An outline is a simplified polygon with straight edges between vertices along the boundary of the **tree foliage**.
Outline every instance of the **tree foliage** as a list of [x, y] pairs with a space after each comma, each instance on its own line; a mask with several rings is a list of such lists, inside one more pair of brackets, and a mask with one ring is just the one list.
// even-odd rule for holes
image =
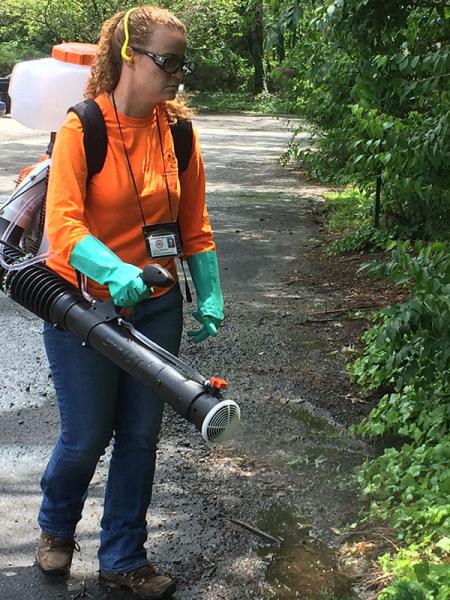
[[250, 73], [248, 69], [249, 57], [246, 49], [245, 32], [242, 27], [242, 0], [164, 0], [161, 4], [173, 11], [186, 23], [188, 30], [188, 53], [198, 65], [197, 70], [187, 83], [194, 89], [234, 89], [242, 85]]
[[74, 41], [94, 43], [97, 41], [102, 23], [108, 18], [120, 10], [125, 10], [134, 6], [135, 2], [120, 0], [80, 0], [47, 0], [41, 20], [55, 44], [64, 41]]
[[294, 84], [298, 110], [314, 125], [319, 141], [319, 152], [301, 156], [315, 175], [358, 184], [363, 189], [373, 192], [377, 176], [381, 173], [385, 227], [404, 237], [439, 238], [448, 239], [450, 232], [450, 171], [448, 167], [450, 156], [450, 11], [449, 3], [431, 0], [389, 1], [380, 3], [376, 0], [335, 0], [331, 4], [317, 1], [303, 2], [303, 16], [297, 25], [298, 37], [296, 44], [286, 55], [285, 64], [297, 69]]
[[40, 22], [35, 19], [36, 15], [43, 11], [44, 3], [40, 0], [9, 0], [0, 4], [0, 74], [8, 73], [15, 62], [40, 55], [44, 52], [48, 52], [50, 47], [48, 38]]
[[[52, 45], [66, 41], [97, 42], [102, 22], [118, 11], [136, 6], [136, 2], [127, 0], [4, 0], [0, 8], [0, 71], [9, 72], [16, 61], [48, 55]], [[189, 55], [200, 64], [198, 70], [188, 84], [200, 89], [235, 88], [246, 83], [251, 75], [252, 58], [246, 41], [247, 29], [242, 23], [243, 0], [157, 0], [153, 3], [170, 9], [186, 23], [189, 31]]]

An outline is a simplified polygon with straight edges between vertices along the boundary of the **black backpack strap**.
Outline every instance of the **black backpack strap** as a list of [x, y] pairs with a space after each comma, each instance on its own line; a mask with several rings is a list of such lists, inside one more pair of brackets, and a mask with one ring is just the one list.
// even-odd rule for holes
[[174, 148], [178, 163], [178, 171], [180, 176], [187, 168], [190, 160], [192, 151], [193, 139], [193, 133], [192, 122], [189, 120], [179, 120], [175, 123], [170, 125], [172, 135], [174, 143]]
[[[179, 120], [175, 123], [170, 125], [172, 135], [174, 143], [174, 148], [178, 163], [178, 172], [179, 176], [187, 169], [192, 152], [193, 140], [193, 133], [192, 122], [189, 120]], [[185, 270], [183, 260], [180, 260], [185, 282], [185, 287], [186, 299], [188, 303], [192, 303], [192, 295], [188, 284]], [[180, 227], [178, 227], [181, 240], [180, 240], [182, 244], [182, 239]]]
[[[106, 128], [103, 115], [97, 103], [92, 99], [87, 99], [70, 108], [69, 111], [76, 113], [83, 127], [84, 135], [84, 146], [88, 171], [88, 180], [101, 171], [103, 167], [106, 156], [107, 148], [107, 137]], [[172, 135], [174, 143], [174, 148], [178, 163], [179, 176], [187, 169], [192, 152], [193, 138], [193, 133], [192, 122], [189, 120], [179, 120], [175, 123], [170, 125]]]
[[107, 138], [106, 127], [103, 115], [97, 103], [92, 99], [87, 99], [68, 109], [77, 115], [82, 125], [84, 134], [84, 146], [88, 172], [87, 179], [88, 180], [101, 171], [105, 161], [107, 150]]

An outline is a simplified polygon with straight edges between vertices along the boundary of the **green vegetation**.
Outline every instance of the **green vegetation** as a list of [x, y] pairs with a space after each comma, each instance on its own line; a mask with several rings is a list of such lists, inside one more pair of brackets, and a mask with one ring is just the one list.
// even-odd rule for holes
[[382, 568], [401, 577], [379, 595], [379, 599], [412, 600], [443, 600], [450, 597], [450, 568], [448, 562], [450, 551], [450, 312], [450, 245], [445, 242], [388, 242], [384, 231], [373, 226], [373, 204], [368, 195], [353, 188], [340, 193], [326, 194], [330, 209], [328, 228], [343, 235], [329, 249], [336, 251], [365, 249], [362, 242], [373, 236], [370, 246], [390, 249], [390, 258], [384, 263], [367, 265], [363, 268], [369, 276], [384, 277], [409, 291], [407, 302], [381, 310], [373, 318], [373, 325], [363, 337], [365, 348], [363, 355], [350, 366], [352, 380], [368, 390], [381, 389], [388, 391], [357, 430], [361, 435], [399, 439], [395, 448], [386, 448], [382, 455], [365, 463], [357, 475], [357, 481], [369, 505], [369, 518], [383, 519], [397, 530], [401, 545], [398, 552], [381, 557]]
[[43, 3], [36, 0], [9, 0], [2, 3], [0, 7], [0, 75], [8, 74], [15, 63], [26, 59], [33, 58], [48, 54], [50, 47], [42, 28], [41, 23], [35, 18], [37, 11], [43, 9]]
[[[345, 251], [389, 247], [390, 255], [386, 263], [366, 268], [370, 275], [385, 277], [410, 292], [406, 303], [380, 310], [364, 337], [365, 349], [362, 356], [350, 367], [353, 380], [365, 388], [388, 391], [357, 431], [362, 435], [398, 440], [394, 447], [387, 447], [381, 456], [364, 464], [356, 477], [369, 506], [368, 518], [383, 519], [397, 530], [399, 550], [381, 558], [383, 568], [397, 577], [378, 597], [382, 598], [442, 600], [450, 598], [450, 336], [450, 264], [449, 260], [450, 218], [450, 143], [450, 8], [447, 3], [358, 0], [311, 2], [303, 13], [298, 41], [288, 56], [297, 56], [304, 69], [294, 78], [297, 92], [296, 106], [311, 125], [317, 142], [314, 150], [303, 151], [294, 138], [290, 146], [290, 156], [304, 165], [314, 177], [351, 186], [343, 193], [328, 196], [330, 230], [342, 233], [330, 251]], [[377, 180], [381, 185], [381, 208], [379, 226], [375, 227], [374, 209]]]
[[196, 109], [203, 112], [250, 112], [266, 114], [279, 114], [292, 112], [292, 106], [289, 100], [280, 98], [280, 96], [268, 93], [263, 93], [253, 96], [247, 92], [204, 91], [193, 94], [190, 99], [189, 104]]
[[389, 588], [390, 589], [383, 593], [381, 597], [385, 600], [427, 600], [422, 590], [416, 585], [406, 581], [399, 581]]
[[[294, 92], [296, 109], [312, 124], [317, 141], [316, 151], [301, 151], [293, 141], [290, 156], [303, 162], [314, 177], [337, 183], [352, 183], [373, 197], [377, 179], [381, 179], [382, 201], [382, 227], [400, 237], [418, 237], [422, 239], [448, 239], [450, 231], [450, 177], [447, 165], [450, 157], [450, 43], [450, 9], [447, 3], [415, 1], [336, 0], [332, 2], [298, 2], [300, 14], [295, 43], [286, 51], [283, 64], [272, 69], [273, 82], [278, 81], [283, 91], [290, 85]], [[279, 73], [289, 73], [290, 77], [282, 78]]]
[[[431, 600], [449, 599], [450, 571], [448, 560], [450, 553], [450, 257], [450, 245], [443, 242], [427, 243], [391, 242], [391, 257], [388, 262], [365, 267], [369, 275], [384, 276], [397, 285], [408, 288], [410, 293], [406, 303], [385, 308], [375, 315], [373, 327], [363, 336], [366, 351], [350, 366], [353, 380], [368, 389], [384, 388], [390, 390], [357, 429], [360, 434], [374, 436], [396, 436], [406, 441], [399, 447], [386, 449], [380, 457], [365, 463], [358, 473], [358, 481], [370, 503], [370, 516], [386, 520], [395, 528], [405, 547], [395, 556], [385, 556], [382, 561], [385, 568], [420, 586], [425, 598]], [[390, 596], [390, 589], [381, 598], [399, 598], [404, 596]]]
[[345, 192], [331, 193], [326, 193], [327, 205], [330, 211], [327, 221], [327, 226], [331, 232], [339, 234], [338, 238], [330, 245], [329, 252], [333, 254], [352, 251], [373, 250], [384, 250], [392, 237], [384, 230], [373, 226], [373, 204], [368, 195], [355, 188], [348, 187]]
[[[262, 55], [258, 60], [258, 45], [262, 45], [263, 40], [254, 35], [255, 23], [255, 0], [158, 0], [153, 3], [168, 8], [181, 17], [189, 29], [189, 56], [198, 63], [198, 69], [188, 82], [193, 90], [236, 90], [261, 92], [265, 90], [265, 85], [255, 89], [256, 72], [262, 63]], [[131, 0], [116, 1], [97, 0], [4, 0], [0, 7], [0, 75], [5, 74], [11, 70], [16, 61], [48, 55], [52, 46], [63, 41], [96, 42], [103, 22], [116, 12], [136, 6], [136, 2]]]

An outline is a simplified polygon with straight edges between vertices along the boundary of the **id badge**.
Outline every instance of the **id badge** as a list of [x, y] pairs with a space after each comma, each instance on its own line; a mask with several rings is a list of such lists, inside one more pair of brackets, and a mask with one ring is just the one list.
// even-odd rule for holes
[[170, 222], [168, 223], [162, 223], [154, 225], [147, 225], [143, 227], [143, 234], [146, 244], [148, 254], [150, 258], [156, 260], [162, 258], [175, 258], [181, 256], [181, 243], [177, 222]]

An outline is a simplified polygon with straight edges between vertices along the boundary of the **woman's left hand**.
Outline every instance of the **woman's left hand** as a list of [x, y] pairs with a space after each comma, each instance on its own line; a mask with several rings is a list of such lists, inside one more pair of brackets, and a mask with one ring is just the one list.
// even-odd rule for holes
[[189, 330], [188, 335], [194, 343], [199, 343], [203, 341], [210, 336], [215, 337], [222, 322], [222, 319], [207, 315], [202, 315], [200, 311], [196, 311], [192, 313], [194, 318], [203, 325], [201, 328], [193, 330]]

